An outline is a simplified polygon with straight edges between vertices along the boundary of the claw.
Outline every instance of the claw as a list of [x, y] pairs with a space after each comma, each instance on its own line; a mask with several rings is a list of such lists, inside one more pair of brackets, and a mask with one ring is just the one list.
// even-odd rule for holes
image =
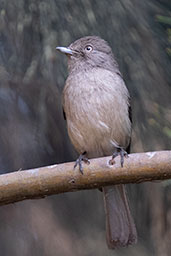
[[124, 161], [124, 157], [128, 157], [128, 156], [127, 152], [123, 149], [124, 148], [118, 147], [114, 153], [113, 152], [112, 158], [109, 162], [109, 164], [113, 165], [115, 163], [114, 159], [116, 159], [114, 158], [120, 155], [120, 159], [121, 167], [123, 167]]
[[79, 166], [79, 170], [81, 173], [82, 175], [83, 173], [83, 169], [82, 162], [87, 163], [85, 164], [90, 164], [90, 162], [87, 157], [85, 157], [86, 152], [85, 152], [79, 156], [75, 163], [74, 168], [74, 170], [77, 166], [78, 165]]

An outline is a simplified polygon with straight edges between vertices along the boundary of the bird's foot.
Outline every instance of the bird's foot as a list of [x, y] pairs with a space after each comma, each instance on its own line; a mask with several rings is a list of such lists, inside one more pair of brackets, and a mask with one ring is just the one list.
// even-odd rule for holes
[[79, 170], [81, 173], [82, 175], [83, 173], [83, 169], [82, 162], [87, 163], [85, 164], [90, 164], [90, 163], [89, 159], [85, 156], [86, 154], [86, 152], [85, 152], [79, 156], [75, 163], [74, 168], [74, 170], [77, 166], [78, 165], [79, 166]]
[[120, 155], [121, 168], [122, 166], [123, 168], [124, 161], [124, 157], [128, 158], [126, 157], [128, 157], [128, 153], [121, 147], [116, 148], [116, 151], [113, 153], [112, 158], [109, 162], [110, 165], [113, 165], [115, 162], [114, 158], [115, 160], [115, 156], [116, 157]]

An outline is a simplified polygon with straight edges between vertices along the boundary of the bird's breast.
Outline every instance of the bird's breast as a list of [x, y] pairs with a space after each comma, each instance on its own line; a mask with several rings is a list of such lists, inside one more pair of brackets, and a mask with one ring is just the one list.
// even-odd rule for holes
[[64, 110], [66, 114], [68, 131], [71, 140], [77, 151], [81, 153], [86, 150], [91, 158], [97, 156], [111, 154], [114, 147], [118, 145], [126, 147], [129, 142], [131, 129], [130, 121], [128, 115], [128, 91], [121, 77], [118, 75], [106, 70], [96, 69], [89, 72], [81, 72], [74, 75], [71, 74], [67, 79], [63, 94], [63, 100]]

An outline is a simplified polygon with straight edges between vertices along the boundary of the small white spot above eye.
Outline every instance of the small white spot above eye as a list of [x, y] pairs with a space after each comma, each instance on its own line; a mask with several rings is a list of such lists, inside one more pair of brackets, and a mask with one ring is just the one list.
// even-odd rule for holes
[[156, 152], [150, 152], [146, 153], [149, 158], [150, 159], [155, 156]]

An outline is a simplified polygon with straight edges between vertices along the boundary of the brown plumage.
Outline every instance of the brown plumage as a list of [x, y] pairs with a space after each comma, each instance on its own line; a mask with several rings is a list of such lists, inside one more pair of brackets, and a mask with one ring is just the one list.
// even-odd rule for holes
[[[86, 156], [89, 158], [99, 157], [111, 155], [115, 152], [124, 152], [129, 147], [131, 135], [131, 122], [129, 116], [129, 94], [121, 75], [111, 49], [107, 42], [100, 38], [95, 36], [88, 36], [80, 39], [71, 44], [68, 48], [61, 47], [57, 47], [58, 50], [68, 55], [68, 67], [69, 73], [63, 93], [63, 106], [67, 121], [68, 132], [72, 143], [79, 154], [86, 152]], [[125, 190], [123, 185], [103, 187], [106, 215], [107, 243], [109, 247], [113, 249], [122, 246], [126, 246], [135, 243], [137, 239], [136, 229], [130, 212]]]

